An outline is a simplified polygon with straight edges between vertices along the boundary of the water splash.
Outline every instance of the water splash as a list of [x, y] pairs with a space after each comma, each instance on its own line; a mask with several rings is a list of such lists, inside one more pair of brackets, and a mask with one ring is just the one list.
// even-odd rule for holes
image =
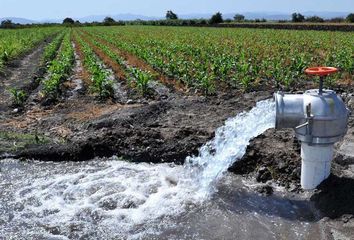
[[[171, 164], [150, 165], [145, 163], [141, 164], [133, 164], [112, 158], [107, 161], [97, 160], [86, 163], [70, 163], [51, 165], [38, 171], [42, 163], [28, 163], [28, 168], [32, 168], [32, 175], [20, 171], [9, 172], [14, 190], [13, 203], [8, 206], [15, 209], [12, 219], [7, 225], [1, 227], [0, 235], [16, 233], [18, 237], [25, 236], [31, 238], [49, 238], [56, 236], [61, 239], [85, 237], [89, 239], [97, 237], [104, 238], [141, 238], [145, 234], [158, 231], [156, 227], [163, 225], [168, 217], [178, 216], [185, 211], [188, 207], [200, 204], [207, 199], [213, 191], [214, 184], [234, 161], [241, 158], [245, 153], [249, 141], [269, 128], [274, 127], [275, 117], [275, 105], [270, 99], [258, 103], [251, 111], [242, 113], [226, 121], [224, 125], [216, 131], [215, 138], [200, 149], [200, 155], [193, 157], [188, 157], [184, 166], [178, 166]], [[5, 181], [0, 174], [0, 182]]]
[[193, 180], [198, 182], [202, 192], [203, 190], [206, 194], [210, 193], [213, 182], [217, 181], [233, 162], [242, 158], [251, 139], [259, 135], [268, 129], [275, 127], [275, 103], [271, 100], [267, 100], [256, 103], [258, 105], [248, 112], [244, 112], [226, 121], [224, 126], [217, 129], [214, 139], [203, 146], [200, 150], [199, 156], [195, 157], [187, 157], [185, 167], [193, 176]]

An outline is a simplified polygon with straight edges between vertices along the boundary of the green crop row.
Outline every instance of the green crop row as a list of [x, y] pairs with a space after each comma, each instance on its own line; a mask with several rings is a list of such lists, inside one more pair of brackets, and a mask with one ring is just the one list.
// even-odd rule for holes
[[54, 38], [52, 42], [47, 45], [44, 51], [42, 58], [42, 63], [46, 65], [48, 64], [56, 57], [57, 53], [58, 50], [61, 45], [63, 39], [66, 33], [63, 31]]
[[86, 35], [93, 44], [101, 50], [110, 58], [120, 65], [125, 72], [125, 76], [126, 80], [130, 83], [130, 86], [136, 87], [138, 91], [140, 91], [144, 96], [148, 91], [148, 83], [154, 79], [154, 77], [150, 72], [139, 69], [139, 68], [128, 65], [125, 60], [110, 47], [95, 39], [88, 35]]
[[4, 64], [8, 61], [15, 58], [20, 55], [30, 50], [36, 46], [40, 42], [52, 35], [53, 35], [62, 29], [58, 27], [51, 27], [49, 28], [32, 28], [24, 29], [10, 30], [0, 29], [0, 71]]
[[113, 87], [113, 82], [109, 78], [109, 72], [105, 69], [104, 69], [102, 61], [98, 59], [94, 52], [91, 48], [88, 43], [86, 43], [76, 32], [75, 37], [79, 44], [84, 57], [83, 63], [85, 67], [91, 75], [92, 84], [91, 89], [93, 92], [98, 94], [100, 98], [105, 99], [113, 96], [114, 92]]
[[339, 80], [347, 78], [353, 81], [354, 67], [354, 33], [282, 30], [244, 29], [229, 29], [165, 27], [127, 26], [105, 28], [99, 27], [85, 28], [84, 31], [101, 38], [121, 49], [129, 52], [144, 60], [158, 71], [181, 81], [188, 87], [200, 89], [210, 94], [219, 86], [227, 85], [247, 90], [261, 84], [266, 84], [272, 86], [278, 85], [288, 88], [304, 83], [309, 78], [303, 74], [306, 67], [324, 65], [337, 67], [342, 71], [334, 77]]
[[73, 66], [75, 60], [74, 51], [70, 38], [71, 32], [67, 32], [64, 37], [57, 56], [55, 59], [50, 62], [48, 70], [48, 78], [43, 81], [43, 92], [45, 97], [55, 100], [59, 97], [60, 93], [60, 88], [61, 84], [64, 80], [68, 78]]

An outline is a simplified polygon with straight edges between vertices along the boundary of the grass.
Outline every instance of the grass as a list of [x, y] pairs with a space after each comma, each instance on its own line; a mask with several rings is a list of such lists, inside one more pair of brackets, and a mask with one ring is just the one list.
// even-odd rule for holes
[[26, 148], [27, 146], [32, 145], [41, 145], [50, 143], [50, 139], [42, 135], [36, 134], [32, 134], [16, 133], [12, 132], [0, 131], [0, 152], [11, 152]]

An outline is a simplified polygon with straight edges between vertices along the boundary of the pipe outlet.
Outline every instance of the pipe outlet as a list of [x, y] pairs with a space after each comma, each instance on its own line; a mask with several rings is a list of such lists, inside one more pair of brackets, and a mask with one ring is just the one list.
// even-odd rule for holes
[[304, 100], [302, 95], [288, 94], [286, 94], [282, 92], [277, 92], [279, 93], [274, 94], [274, 97], [276, 105], [276, 129], [289, 128], [294, 128], [299, 125], [300, 122], [304, 119], [303, 102]]

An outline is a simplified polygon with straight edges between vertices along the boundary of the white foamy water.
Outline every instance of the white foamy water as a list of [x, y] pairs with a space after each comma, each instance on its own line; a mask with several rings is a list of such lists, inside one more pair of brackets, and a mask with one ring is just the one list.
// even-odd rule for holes
[[192, 173], [193, 181], [198, 181], [199, 188], [207, 194], [211, 192], [212, 183], [218, 180], [231, 164], [242, 157], [245, 153], [250, 140], [266, 131], [267, 129], [275, 127], [275, 103], [271, 100], [266, 100], [257, 103], [257, 106], [253, 108], [250, 112], [244, 112], [226, 121], [224, 126], [223, 126], [216, 130], [215, 138], [201, 148], [199, 156], [195, 157], [187, 157], [185, 167], [188, 172]]
[[[173, 223], [168, 219], [181, 215], [190, 208], [202, 204], [213, 192], [214, 183], [219, 179], [232, 163], [244, 155], [250, 140], [270, 128], [274, 127], [275, 117], [275, 105], [270, 99], [258, 103], [251, 111], [243, 113], [226, 121], [224, 126], [218, 129], [214, 139], [201, 148], [199, 156], [187, 158], [184, 166], [178, 166], [171, 164], [163, 164], [153, 165], [144, 163], [137, 164], [121, 161], [116, 158], [112, 158], [107, 161], [100, 160], [74, 165], [59, 166], [64, 167], [64, 172], [54, 165], [46, 168], [46, 174], [36, 173], [28, 177], [19, 174], [23, 179], [14, 177], [12, 185], [15, 189], [17, 184], [22, 186], [15, 190], [13, 206], [16, 210], [11, 218], [12, 223], [3, 228], [0, 233], [4, 233], [14, 231], [13, 226], [23, 226], [16, 230], [20, 235], [23, 230], [28, 237], [42, 237], [58, 239], [75, 239], [81, 237], [92, 239], [99, 237], [112, 239], [141, 238], [146, 234], [157, 233], [160, 226]], [[22, 184], [27, 180], [27, 184]]]

